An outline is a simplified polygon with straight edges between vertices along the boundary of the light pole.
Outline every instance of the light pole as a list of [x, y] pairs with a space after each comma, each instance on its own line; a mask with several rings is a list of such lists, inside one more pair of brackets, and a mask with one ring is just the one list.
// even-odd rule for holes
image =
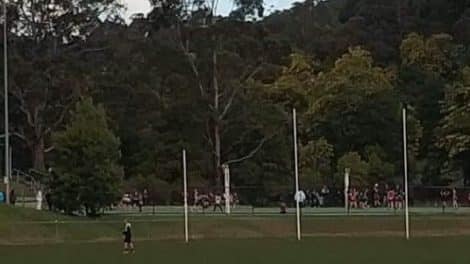
[[9, 116], [8, 109], [9, 111], [8, 100], [8, 39], [7, 28], [8, 30], [7, 23], [7, 4], [5, 0], [3, 2], [3, 15], [4, 21], [3, 26], [4, 37], [3, 35], [4, 41], [4, 123], [5, 121], [4, 127], [5, 131], [4, 132], [5, 136], [4, 141], [5, 139], [5, 173], [6, 195], [6, 201], [8, 205], [10, 202], [10, 158], [9, 151], [10, 147], [9, 136]]

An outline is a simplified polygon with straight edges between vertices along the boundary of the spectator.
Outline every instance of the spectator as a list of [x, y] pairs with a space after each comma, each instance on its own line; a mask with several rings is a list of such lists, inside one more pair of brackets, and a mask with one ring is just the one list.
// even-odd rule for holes
[[139, 212], [142, 212], [142, 208], [144, 203], [143, 195], [144, 194], [140, 193], [138, 195], [138, 202]]
[[10, 204], [14, 206], [16, 202], [16, 196], [15, 191], [13, 188], [10, 192]]
[[[4, 203], [5, 201], [5, 197], [4, 192], [1, 192], [0, 190], [0, 203]], [[469, 196], [470, 198], [470, 193]]]
[[442, 212], [445, 213], [445, 210], [447, 206], [447, 201], [450, 194], [448, 190], [444, 189], [443, 188], [440, 192], [441, 204], [442, 208]]
[[122, 201], [121, 202], [124, 207], [127, 207], [132, 206], [132, 199], [130, 194], [129, 193], [125, 193], [122, 198]]
[[46, 203], [49, 211], [52, 211], [51, 195], [50, 191], [48, 191], [45, 196]]
[[149, 195], [147, 189], [144, 189], [143, 194], [143, 202], [144, 206], [150, 205], [149, 204]]
[[369, 190], [367, 188], [361, 193], [360, 198], [361, 196], [361, 208], [365, 209], [368, 208], [369, 204], [369, 199], [368, 194], [369, 196]]
[[457, 190], [454, 188], [453, 187], [452, 194], [453, 208], [456, 209], [458, 209], [459, 205], [458, 204], [458, 199]]
[[194, 211], [199, 203], [199, 198], [200, 200], [199, 193], [199, 192], [197, 188], [196, 187], [193, 191], [193, 203], [192, 210]]
[[224, 211], [222, 205], [222, 196], [220, 194], [216, 193], [214, 197], [214, 204], [213, 211], [215, 212], [218, 207], [223, 214]]
[[403, 207], [404, 194], [399, 186], [396, 187], [395, 198], [395, 209], [402, 209]]
[[350, 191], [349, 196], [349, 202], [350, 208], [358, 208], [358, 202], [357, 204], [358, 197], [358, 193], [356, 189], [354, 188]]
[[326, 206], [328, 203], [328, 199], [330, 192], [329, 188], [325, 185], [324, 185], [321, 190], [321, 194], [322, 200], [321, 206]]
[[203, 213], [204, 213], [207, 208], [209, 208], [210, 204], [210, 199], [208, 195], [204, 194], [202, 195], [200, 195], [198, 199], [198, 203], [201, 205]]
[[42, 204], [43, 198], [42, 191], [40, 190], [38, 190], [36, 197], [36, 202], [37, 202], [36, 206], [36, 210], [42, 210]]
[[134, 207], [139, 205], [139, 196], [137, 191], [135, 191], [134, 194], [133, 193], [131, 200], [132, 198], [132, 206], [134, 206]]
[[383, 187], [381, 196], [383, 197], [383, 206], [386, 207], [391, 208], [390, 204], [389, 203], [389, 198], [388, 196], [390, 189], [388, 185], [389, 184], [385, 184], [384, 189]]
[[300, 207], [302, 208], [304, 205], [305, 199], [306, 201], [306, 196], [304, 191], [302, 190], [300, 190], [295, 194], [294, 199], [297, 203], [298, 202]]
[[232, 197], [232, 207], [234, 208], [239, 204], [239, 200], [237, 192], [233, 192]]
[[390, 209], [394, 209], [395, 207], [395, 198], [396, 194], [394, 190], [392, 189], [394, 188], [390, 188], [387, 192], [386, 199], [387, 197], [387, 202], [388, 206]]
[[377, 182], [374, 186], [373, 191], [373, 206], [376, 208], [380, 207], [381, 205], [379, 189], [379, 185]]
[[312, 207], [319, 207], [320, 205], [320, 197], [319, 193], [315, 190], [313, 190], [312, 194], [313, 204], [312, 202]]

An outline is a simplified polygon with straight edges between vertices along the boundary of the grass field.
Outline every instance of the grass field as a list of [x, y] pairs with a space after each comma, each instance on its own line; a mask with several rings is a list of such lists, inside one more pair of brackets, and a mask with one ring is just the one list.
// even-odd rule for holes
[[[96, 219], [91, 219], [84, 217], [71, 217], [45, 212], [39, 212], [31, 209], [0, 207], [0, 245], [22, 245], [27, 244], [102, 242], [120, 241], [124, 218], [128, 218], [132, 222], [134, 236], [138, 241], [167, 240], [179, 241], [183, 240], [183, 217], [174, 214], [152, 215], [119, 214], [109, 215]], [[227, 216], [220, 214], [191, 214], [189, 223], [190, 237], [194, 240], [215, 239], [292, 238], [296, 235], [295, 215], [263, 214], [256, 215], [242, 214]], [[401, 213], [380, 215], [374, 213], [369, 215], [361, 214], [349, 216], [319, 213], [318, 215], [308, 213], [302, 217], [302, 236], [310, 237], [403, 237], [404, 223]], [[413, 214], [411, 218], [411, 234], [415, 237], [456, 236], [470, 236], [470, 215], [462, 212], [458, 213]]]
[[65, 244], [42, 246], [8, 246], [0, 247], [0, 261], [4, 263], [19, 264], [25, 263], [46, 264], [100, 264], [111, 263], [116, 264], [125, 263], [134, 264], [161, 263], [184, 264], [190, 263], [197, 264], [233, 264], [237, 263], [250, 264], [284, 264], [288, 263], [355, 264], [375, 263], [388, 264], [470, 264], [470, 256], [468, 252], [469, 238], [454, 237], [448, 238], [420, 238], [407, 241], [397, 238], [362, 238], [310, 238], [299, 242], [288, 239], [249, 239], [235, 240], [231, 239], [195, 241], [188, 245], [176, 241], [154, 242], [142, 242], [137, 244], [137, 252], [133, 255], [122, 255], [119, 243], [103, 243]]
[[[336, 263], [364, 264], [368, 263], [393, 264], [422, 263], [470, 263], [470, 255], [467, 250], [470, 240], [470, 216], [468, 208], [443, 214], [436, 209], [415, 209], [411, 219], [412, 241], [403, 240], [403, 217], [401, 212], [359, 211], [350, 216], [341, 215], [340, 211], [328, 209], [305, 210], [302, 219], [302, 241], [295, 241], [295, 214], [282, 215], [266, 210], [259, 210], [255, 213], [239, 213], [229, 217], [219, 214], [209, 213], [205, 215], [195, 213], [190, 215], [190, 231], [191, 243], [187, 245], [183, 243], [183, 219], [176, 209], [166, 208], [167, 212], [139, 215], [134, 212], [114, 213], [95, 220], [82, 217], [71, 217], [23, 208], [0, 207], [0, 263], [74, 264], [91, 263], [172, 263], [176, 264], [197, 263], [267, 263], [272, 264], [293, 262]], [[121, 234], [124, 218], [128, 218], [132, 221], [137, 248], [136, 255], [121, 255]]]

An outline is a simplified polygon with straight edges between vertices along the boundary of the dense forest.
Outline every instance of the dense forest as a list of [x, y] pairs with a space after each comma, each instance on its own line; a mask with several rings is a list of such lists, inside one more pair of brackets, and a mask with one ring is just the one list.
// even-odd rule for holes
[[[190, 184], [194, 186], [220, 185], [222, 180], [221, 164], [230, 164], [233, 186], [256, 186], [259, 193], [268, 193], [275, 186], [292, 186], [293, 170], [292, 107], [297, 109], [299, 121], [300, 174], [302, 186], [339, 185], [345, 167], [352, 168], [352, 183], [363, 185], [379, 182], [400, 182], [402, 178], [401, 108], [407, 106], [408, 132], [411, 182], [416, 185], [470, 184], [470, 0], [349, 0], [307, 1], [295, 4], [291, 9], [264, 16], [263, 0], [234, 1], [235, 9], [228, 17], [214, 15], [214, 1], [151, 0], [153, 10], [147, 14], [136, 14], [128, 24], [120, 16], [122, 7], [114, 0], [59, 1], [47, 0], [15, 0], [8, 5], [10, 112], [14, 168], [44, 171], [51, 166], [64, 175], [70, 171], [82, 178], [97, 171], [124, 180], [124, 185], [158, 189], [179, 188], [181, 180], [181, 149], [188, 150]], [[79, 144], [91, 144], [96, 148], [80, 148]]]

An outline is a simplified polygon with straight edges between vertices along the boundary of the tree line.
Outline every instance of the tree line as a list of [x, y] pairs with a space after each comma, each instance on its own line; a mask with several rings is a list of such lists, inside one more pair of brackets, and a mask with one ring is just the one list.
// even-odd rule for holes
[[[115, 198], [119, 190], [145, 188], [158, 191], [160, 200], [170, 202], [171, 196], [166, 190], [179, 190], [181, 175], [181, 149], [186, 148], [189, 154], [191, 186], [220, 186], [222, 182], [221, 164], [230, 164], [233, 186], [256, 186], [258, 197], [275, 195], [280, 186], [292, 186], [292, 162], [291, 109], [295, 107], [299, 114], [300, 172], [302, 186], [340, 185], [344, 168], [351, 168], [353, 185], [366, 185], [378, 182], [400, 183], [402, 178], [401, 109], [405, 104], [408, 110], [410, 173], [412, 184], [419, 185], [469, 184], [470, 180], [469, 152], [470, 142], [469, 112], [470, 64], [470, 1], [422, 0], [375, 1], [363, 0], [307, 1], [295, 4], [291, 9], [265, 15], [263, 0], [234, 1], [235, 8], [229, 16], [223, 17], [215, 13], [216, 1], [151, 0], [152, 10], [147, 14], [136, 14], [128, 25], [121, 17], [122, 6], [115, 0], [76, 1], [22, 0], [8, 4], [9, 66], [12, 137], [15, 167], [45, 171], [51, 166], [56, 173], [45, 177], [44, 182], [57, 193], [56, 202], [63, 210], [72, 211], [84, 205], [91, 214]], [[98, 191], [106, 195], [100, 198], [92, 196]]]

